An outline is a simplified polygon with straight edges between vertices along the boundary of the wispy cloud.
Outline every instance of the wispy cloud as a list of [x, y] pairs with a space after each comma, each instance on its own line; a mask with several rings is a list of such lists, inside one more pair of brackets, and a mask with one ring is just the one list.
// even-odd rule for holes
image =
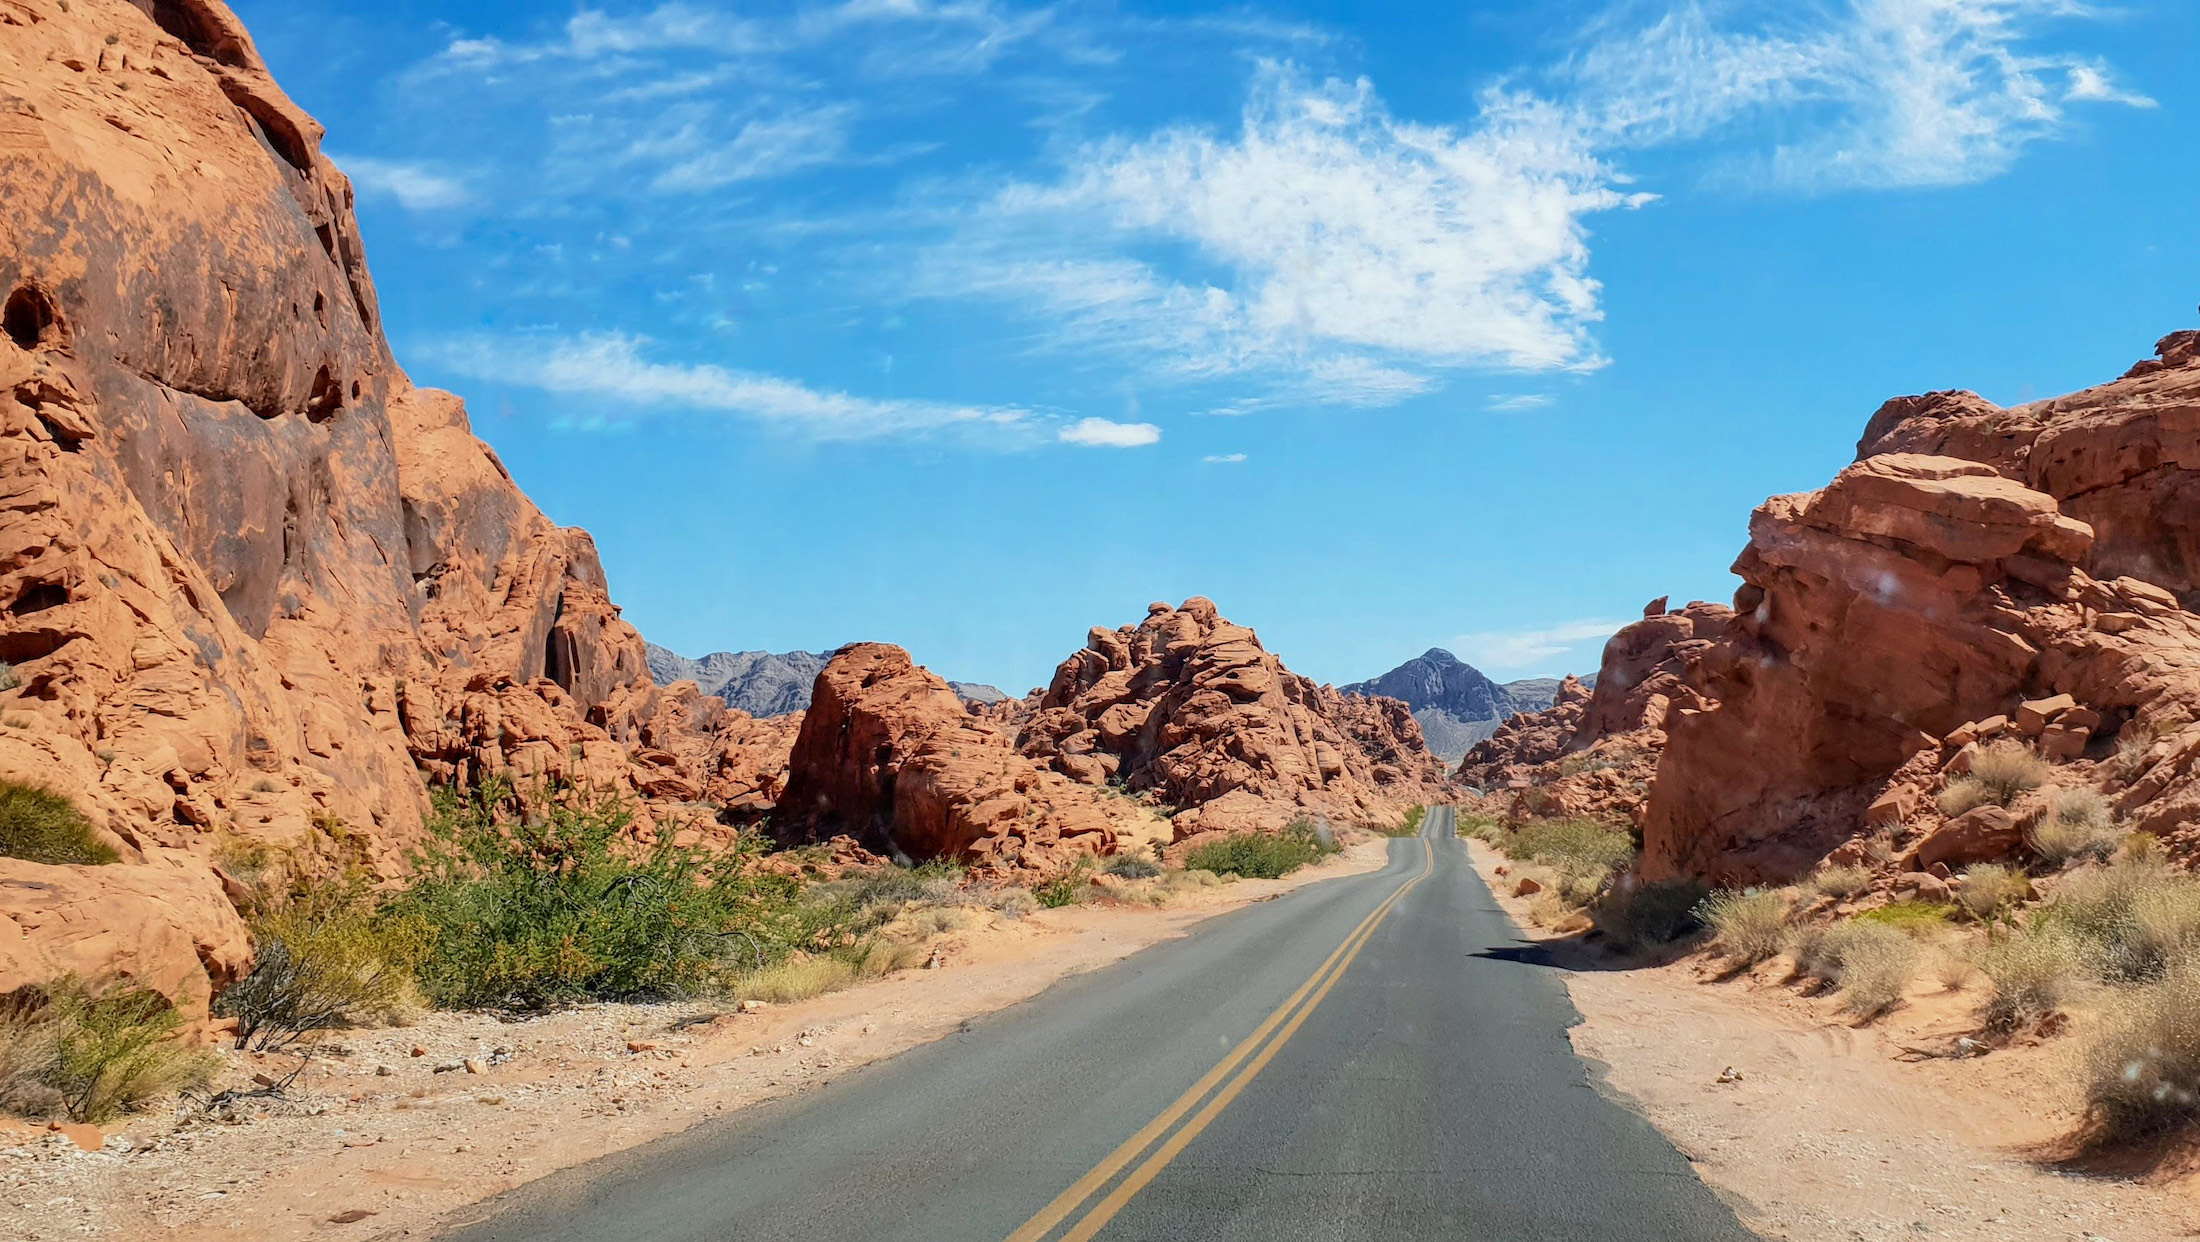
[[1225, 454], [1215, 454], [1203, 456], [1202, 461], [1207, 464], [1239, 464], [1248, 460], [1248, 455], [1243, 452], [1233, 452]]
[[1452, 640], [1452, 648], [1462, 659], [1481, 668], [1511, 671], [1538, 668], [1562, 655], [1575, 654], [1568, 667], [1594, 664], [1595, 658], [1582, 655], [1591, 639], [1600, 643], [1626, 623], [1618, 621], [1586, 619], [1559, 623], [1545, 628], [1527, 630], [1462, 634]]
[[425, 351], [453, 370], [473, 378], [570, 395], [582, 395], [625, 403], [595, 417], [612, 424], [657, 409], [715, 411], [750, 417], [808, 437], [823, 440], [856, 440], [961, 427], [1027, 434], [1037, 415], [1026, 409], [898, 399], [876, 399], [816, 389], [793, 380], [712, 365], [656, 362], [643, 357], [641, 340], [616, 333], [572, 337], [465, 338]]
[[1129, 448], [1155, 444], [1161, 439], [1162, 431], [1157, 425], [1149, 423], [1123, 423], [1095, 417], [1088, 417], [1069, 424], [1059, 431], [1058, 438], [1061, 442], [1090, 447]]
[[1548, 407], [1554, 403], [1555, 398], [1547, 394], [1529, 393], [1493, 396], [1486, 404], [1485, 409], [1497, 412], [1514, 412]]
[[331, 159], [343, 169], [360, 190], [369, 194], [384, 194], [394, 198], [404, 209], [417, 211], [463, 207], [474, 201], [474, 196], [463, 183], [454, 178], [439, 174], [420, 164], [395, 162], [367, 157], [331, 155]]
[[1556, 71], [1552, 81], [1602, 148], [1712, 143], [1724, 177], [1808, 190], [1961, 184], [2005, 172], [2027, 145], [2054, 136], [2066, 127], [2065, 102], [2087, 102], [2150, 106], [2152, 101], [2116, 86], [2112, 69], [2098, 59], [2040, 47], [2053, 21], [2101, 17], [2103, 10], [2082, 0], [1841, 0], [1777, 6], [1722, 0], [1652, 5], [1636, 0], [1609, 9], [1588, 46]]

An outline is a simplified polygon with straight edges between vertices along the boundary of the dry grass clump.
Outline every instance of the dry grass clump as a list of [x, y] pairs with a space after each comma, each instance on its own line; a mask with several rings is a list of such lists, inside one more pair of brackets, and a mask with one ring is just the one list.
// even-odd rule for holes
[[1500, 819], [1492, 815], [1461, 813], [1456, 817], [1456, 832], [1462, 838], [1478, 839], [1494, 846], [1501, 845], [1506, 831]]
[[1870, 869], [1855, 865], [1828, 865], [1820, 868], [1805, 880], [1805, 890], [1837, 899], [1846, 899], [1864, 891], [1870, 884], [1873, 877]]
[[1976, 955], [1976, 964], [1990, 980], [1991, 992], [1983, 1016], [1988, 1030], [2005, 1033], [2034, 1026], [2062, 1007], [2083, 984], [2087, 975], [2086, 948], [2078, 938], [2061, 929], [2032, 927], [1994, 938]]
[[126, 988], [96, 994], [70, 978], [50, 985], [42, 995], [28, 990], [11, 995], [0, 1012], [0, 1106], [27, 1116], [59, 1112], [77, 1122], [103, 1123], [154, 1098], [206, 1083], [215, 1063], [210, 1054], [176, 1037], [183, 1020], [166, 999], [151, 990]]
[[1567, 901], [1578, 908], [1593, 899], [1615, 870], [1633, 860], [1634, 846], [1630, 833], [1589, 817], [1530, 821], [1499, 843], [1508, 855], [1549, 869], [1559, 882], [1554, 886]]
[[1827, 981], [1837, 989], [1843, 1011], [1869, 1021], [1898, 1004], [1926, 954], [1920, 939], [1894, 922], [1857, 919], [1830, 925], [1812, 924], [1797, 926], [1789, 936], [1788, 945], [1802, 972]]
[[1777, 891], [1765, 890], [1716, 893], [1702, 903], [1698, 916], [1714, 931], [1714, 946], [1730, 960], [1745, 966], [1754, 965], [1778, 955], [1784, 947], [1789, 908], [1787, 900]]
[[1565, 898], [1557, 889], [1547, 887], [1531, 898], [1528, 914], [1532, 922], [1547, 929], [1554, 929], [1579, 914], [1580, 908]]
[[2045, 815], [2028, 830], [2027, 839], [2034, 852], [2051, 865], [2061, 867], [2077, 861], [2106, 861], [2114, 852], [2123, 835], [2116, 823], [2105, 799], [2098, 791], [2088, 788], [2056, 789]]
[[1943, 814], [1952, 818], [1982, 806], [2000, 804], [2000, 800], [1983, 782], [1968, 776], [1952, 779], [1934, 801]]
[[728, 990], [733, 999], [788, 1003], [804, 1000], [860, 982], [922, 965], [930, 953], [924, 944], [881, 940], [853, 950], [814, 954], [796, 954], [765, 967], [736, 976]]
[[2200, 1119], [2200, 963], [2184, 961], [2155, 984], [2118, 993], [2110, 1006], [2107, 1021], [2088, 1039], [2083, 1058], [2088, 1115], [2087, 1138], [2097, 1145], [2129, 1142], [2190, 1128]]
[[2024, 872], [1997, 863], [1978, 863], [1965, 868], [1957, 893], [1957, 902], [1968, 915], [1981, 921], [1988, 921], [2020, 905], [2032, 896], [2032, 886]]
[[2053, 898], [2032, 919], [2035, 929], [2065, 931], [2083, 944], [2092, 973], [2105, 982], [2149, 981], [2160, 977], [2174, 958], [2190, 954], [2200, 942], [2200, 879], [2152, 860], [2128, 859], [2103, 867], [2084, 868], [2067, 876]]
[[1968, 777], [1984, 787], [1999, 805], [2006, 807], [2022, 794], [2043, 786], [2052, 769], [2048, 761], [2019, 741], [2001, 740], [1981, 749], [1972, 760]]

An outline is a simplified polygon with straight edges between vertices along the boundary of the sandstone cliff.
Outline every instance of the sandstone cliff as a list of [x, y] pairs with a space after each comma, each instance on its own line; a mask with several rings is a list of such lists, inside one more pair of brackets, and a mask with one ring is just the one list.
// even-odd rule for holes
[[1183, 810], [1174, 818], [1179, 839], [1205, 831], [1275, 827], [1301, 814], [1319, 814], [1347, 824], [1391, 823], [1408, 805], [1439, 799], [1447, 786], [1443, 766], [1428, 750], [1406, 704], [1394, 699], [1344, 694], [1290, 672], [1246, 629], [1221, 619], [1213, 602], [1195, 596], [1176, 609], [1156, 602], [1137, 626], [1092, 629], [1086, 646], [1063, 662], [1021, 731], [1023, 753], [1085, 785], [1116, 783]]
[[[741, 728], [670, 743], [639, 635], [617, 615], [589, 536], [551, 523], [524, 497], [451, 395], [412, 388], [385, 343], [346, 179], [320, 151], [321, 129], [273, 83], [242, 26], [219, 0], [14, 0], [0, 7], [0, 510], [0, 653], [18, 684], [0, 695], [0, 777], [46, 784], [75, 800], [126, 859], [121, 867], [47, 869], [0, 859], [0, 989], [107, 962], [193, 1006], [249, 962], [249, 948], [210, 860], [228, 837], [282, 846], [340, 834], [386, 867], [420, 829], [424, 780], [573, 775], [658, 796], [654, 816], [685, 819], [679, 799], [760, 795], [774, 778], [739, 761]], [[679, 718], [706, 731], [728, 722], [689, 703]]]
[[[2130, 826], [2161, 835], [2182, 855], [2200, 854], [2200, 777], [2200, 618], [2186, 608], [2200, 588], [2190, 496], [2200, 496], [2200, 333], [2175, 332], [2119, 381], [2052, 400], [2004, 410], [1970, 393], [1938, 393], [1888, 402], [1869, 422], [1856, 462], [1818, 493], [1771, 498], [1753, 516], [1733, 614], [1705, 608], [1684, 638], [1653, 616], [1615, 637], [1597, 697], [1612, 679], [1615, 655], [1636, 666], [1655, 653], [1668, 685], [1643, 699], [1647, 709], [1525, 721], [1469, 757], [1465, 778], [1512, 784], [1514, 797], [1563, 798], [1568, 763], [1543, 734], [1563, 731], [1565, 755], [1624, 744], [1655, 752], [1654, 780], [1596, 804], [1602, 813], [1631, 812], [1642, 827], [1644, 874], [1744, 883], [1791, 878], [1827, 857], [1945, 870], [1948, 823], [1932, 800], [1989, 737], [2013, 736], [2058, 763], [2053, 785], [2103, 789]], [[2022, 851], [2021, 834], [2010, 832], [1995, 847]]]

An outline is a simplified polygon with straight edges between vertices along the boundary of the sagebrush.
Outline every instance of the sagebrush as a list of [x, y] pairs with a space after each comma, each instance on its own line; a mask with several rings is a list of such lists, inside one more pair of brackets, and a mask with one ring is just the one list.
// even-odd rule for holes
[[48, 865], [104, 865], [117, 861], [117, 852], [98, 837], [90, 821], [66, 796], [38, 785], [0, 779], [0, 855]]

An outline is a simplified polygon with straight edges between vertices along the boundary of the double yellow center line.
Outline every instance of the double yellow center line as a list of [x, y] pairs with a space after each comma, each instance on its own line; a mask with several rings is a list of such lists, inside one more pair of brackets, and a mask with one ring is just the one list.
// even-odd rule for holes
[[[1013, 1233], [1005, 1242], [1040, 1242], [1141, 1155], [1145, 1159], [1060, 1236], [1060, 1242], [1086, 1242], [1102, 1228], [1232, 1102], [1299, 1029], [1345, 971], [1386, 916], [1406, 894], [1434, 870], [1434, 845], [1424, 836], [1424, 867], [1363, 919], [1312, 976], [1302, 984], [1243, 1041], [1161, 1113]], [[1206, 1102], [1188, 1122], [1170, 1132], [1204, 1098]]]

